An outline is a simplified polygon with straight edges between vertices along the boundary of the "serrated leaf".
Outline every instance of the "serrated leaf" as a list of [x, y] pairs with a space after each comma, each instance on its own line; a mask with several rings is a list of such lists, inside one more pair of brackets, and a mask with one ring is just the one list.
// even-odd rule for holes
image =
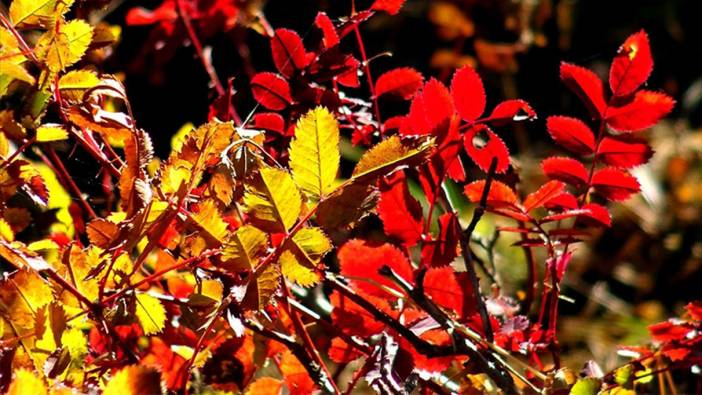
[[387, 72], [381, 75], [377, 80], [375, 86], [375, 92], [376, 96], [381, 96], [387, 94], [399, 97], [405, 100], [409, 99], [421, 88], [423, 81], [423, 75], [411, 67], [402, 67]]
[[331, 243], [324, 233], [318, 228], [303, 228], [294, 235], [292, 240], [288, 241], [279, 259], [282, 273], [286, 278], [304, 287], [308, 287], [314, 285], [320, 281], [320, 275], [314, 270], [322, 258], [331, 248]]
[[570, 151], [583, 155], [591, 154], [595, 148], [595, 136], [588, 126], [580, 120], [575, 118], [563, 116], [551, 116], [547, 118], [547, 130], [555, 142]]
[[244, 197], [244, 203], [246, 207], [246, 212], [251, 216], [251, 220], [254, 225], [265, 231], [274, 232], [286, 232], [295, 224], [301, 211], [302, 200], [300, 194], [291, 177], [286, 171], [275, 168], [262, 168], [254, 181], [249, 185]]
[[379, 180], [380, 198], [377, 209], [378, 214], [383, 222], [383, 226], [386, 234], [392, 236], [399, 238], [408, 248], [413, 246], [422, 238], [423, 224], [422, 210], [418, 201], [410, 194], [405, 175], [403, 171], [399, 170]]
[[337, 174], [340, 160], [339, 145], [339, 129], [337, 121], [331, 113], [324, 107], [317, 107], [309, 112], [299, 119], [295, 128], [295, 138], [291, 141], [289, 150], [290, 164], [294, 180], [301, 190], [317, 201], [327, 195], [333, 190], [332, 186]]
[[50, 142], [66, 140], [68, 137], [68, 131], [62, 125], [58, 124], [46, 124], [37, 128], [36, 135], [36, 142]]
[[40, 38], [35, 49], [38, 57], [44, 59], [49, 69], [53, 72], [61, 71], [80, 60], [88, 48], [92, 39], [92, 28], [89, 24], [82, 20], [76, 19], [64, 24], [60, 24], [58, 30], [50, 30], [45, 33]]
[[242, 307], [248, 310], [259, 310], [264, 308], [269, 302], [271, 298], [276, 291], [278, 287], [280, 279], [280, 270], [273, 265], [270, 265], [256, 277], [255, 282], [251, 282], [247, 288], [245, 296], [242, 302]]
[[15, 27], [21, 24], [30, 25], [49, 24], [54, 18], [57, 0], [15, 0], [10, 3], [9, 13], [10, 19]]
[[215, 201], [211, 199], [201, 201], [198, 205], [199, 210], [197, 213], [193, 213], [191, 217], [198, 225], [216, 240], [220, 242], [220, 243], [224, 241], [227, 235], [227, 224], [223, 219], [221, 213], [217, 207]]
[[95, 87], [100, 83], [100, 79], [95, 72], [88, 70], [74, 70], [62, 75], [58, 82], [59, 89], [63, 98], [75, 101], [81, 100], [85, 91]]
[[54, 298], [50, 287], [36, 272], [30, 269], [21, 269], [10, 276], [5, 280], [0, 283], [0, 309], [5, 317], [9, 318], [13, 324], [19, 331], [19, 335], [29, 332], [34, 330], [35, 320], [35, 315], [40, 308], [52, 302]]
[[403, 140], [399, 137], [394, 135], [371, 148], [360, 159], [353, 171], [352, 178], [356, 180], [371, 178], [388, 173], [392, 170], [400, 166], [419, 163], [425, 159], [424, 155], [433, 145], [430, 140]]
[[164, 393], [161, 384], [161, 375], [156, 369], [145, 366], [132, 365], [123, 368], [116, 373], [106, 384], [103, 391], [103, 395], [132, 395], [153, 394], [155, 395]]
[[223, 265], [226, 269], [234, 271], [245, 271], [252, 270], [256, 265], [258, 261], [265, 253], [268, 243], [268, 236], [256, 227], [249, 225], [243, 225], [237, 229], [235, 233], [225, 242], [222, 254]]
[[465, 66], [455, 72], [451, 84], [451, 93], [457, 111], [461, 118], [467, 121], [473, 121], [481, 116], [485, 109], [486, 103], [486, 97], [485, 92], [481, 78], [471, 66]]
[[145, 335], [149, 335], [159, 333], [163, 331], [166, 319], [166, 314], [165, 309], [159, 300], [154, 297], [147, 294], [136, 294], [136, 316], [142, 328]]
[[618, 50], [610, 68], [609, 81], [610, 88], [614, 96], [625, 96], [632, 93], [642, 85], [648, 78], [653, 68], [653, 60], [651, 54], [648, 37], [645, 31], [642, 30], [628, 37]]

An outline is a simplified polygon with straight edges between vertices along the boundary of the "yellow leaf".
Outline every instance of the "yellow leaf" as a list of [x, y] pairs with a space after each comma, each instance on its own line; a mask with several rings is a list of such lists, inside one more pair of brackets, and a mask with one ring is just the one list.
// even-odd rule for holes
[[321, 259], [331, 248], [331, 243], [323, 232], [318, 228], [304, 228], [297, 232], [291, 240], [287, 242], [286, 246], [279, 259], [282, 273], [286, 278], [302, 286], [307, 287], [314, 285], [319, 282], [320, 278], [318, 273], [315, 269]]
[[58, 31], [51, 29], [44, 33], [40, 38], [36, 46], [35, 51], [38, 57], [45, 60], [50, 71], [54, 72], [58, 72], [75, 63], [82, 58], [89, 46], [92, 39], [92, 27], [84, 21], [76, 19], [64, 24], [59, 24]]
[[286, 232], [295, 224], [300, 214], [302, 201], [300, 194], [291, 177], [286, 171], [275, 168], [262, 168], [257, 178], [249, 185], [244, 197], [247, 212], [251, 217], [252, 223], [264, 231], [275, 232]]
[[336, 192], [320, 203], [316, 215], [316, 221], [328, 231], [335, 231], [341, 228], [347, 228], [355, 223], [374, 208], [376, 204], [378, 194], [373, 186], [365, 183], [353, 183], [346, 186], [340, 191]]
[[222, 253], [222, 260], [225, 267], [230, 270], [235, 271], [242, 271], [251, 270], [256, 266], [258, 259], [262, 257], [267, 247], [268, 242], [268, 238], [266, 234], [260, 230], [250, 225], [243, 225], [237, 229], [225, 244]]
[[160, 373], [153, 368], [144, 366], [132, 365], [124, 368], [117, 372], [106, 384], [103, 391], [103, 395], [142, 395], [144, 394], [155, 395], [164, 393], [161, 383]]
[[52, 290], [46, 282], [35, 272], [29, 269], [23, 269], [16, 272], [0, 283], [0, 312], [11, 321], [18, 330], [20, 335], [30, 332], [34, 330], [36, 313], [42, 307], [52, 302], [53, 298]]
[[10, 241], [10, 242], [14, 241], [14, 233], [11, 228], [10, 226], [4, 219], [0, 218], [0, 237], [4, 238], [6, 241]]
[[198, 225], [215, 239], [220, 242], [223, 242], [227, 234], [227, 225], [222, 218], [222, 216], [214, 200], [208, 199], [198, 203], [199, 211], [192, 214], [192, 218]]
[[159, 300], [147, 294], [136, 294], [136, 315], [145, 335], [149, 335], [161, 332], [164, 328], [166, 317], [165, 309]]
[[11, 383], [7, 395], [24, 395], [28, 394], [35, 395], [47, 395], [47, 389], [45, 383], [38, 375], [31, 371], [24, 369], [15, 370], [14, 378]]
[[86, 280], [85, 279], [95, 267], [97, 267], [107, 257], [102, 254], [102, 250], [92, 246], [85, 250], [81, 249], [78, 245], [72, 244], [68, 253], [68, 258], [71, 268], [72, 273], [65, 275], [67, 281], [72, 282], [72, 277], [79, 281], [75, 281], [75, 287], [90, 300], [94, 300], [98, 299], [99, 289], [98, 279], [94, 278]]
[[58, 124], [46, 124], [37, 128], [36, 141], [39, 142], [49, 142], [66, 140], [68, 137], [68, 133], [66, 129], [62, 126]]
[[173, 152], [180, 152], [187, 135], [194, 129], [194, 125], [190, 121], [181, 126], [177, 132], [171, 137], [171, 148]]
[[49, 24], [54, 18], [57, 0], [15, 0], [11, 2], [9, 12], [10, 19], [15, 27], [20, 24], [31, 25]]
[[70, 353], [72, 360], [79, 360], [85, 356], [88, 351], [88, 347], [87, 340], [85, 335], [80, 329], [76, 328], [72, 328], [64, 331], [61, 337], [61, 343], [63, 347], [67, 348]]
[[74, 70], [63, 75], [59, 80], [58, 86], [63, 98], [76, 101], [82, 100], [85, 91], [94, 87], [100, 83], [100, 80], [94, 71], [87, 70]]
[[299, 119], [295, 128], [295, 138], [291, 141], [289, 150], [290, 164], [294, 180], [301, 190], [316, 200], [330, 193], [338, 170], [340, 157], [339, 148], [339, 129], [337, 121], [331, 113], [324, 107], [317, 107]]
[[394, 135], [376, 145], [366, 152], [361, 158], [354, 169], [352, 176], [353, 179], [370, 178], [387, 173], [391, 170], [397, 167], [414, 163], [418, 163], [425, 159], [424, 155], [432, 146], [431, 141], [421, 140], [401, 140], [399, 136]]
[[214, 300], [221, 300], [223, 296], [223, 285], [221, 281], [216, 279], [209, 279], [202, 281], [201, 288], [202, 286], [201, 294], [210, 298]]
[[272, 296], [276, 291], [278, 287], [280, 278], [280, 272], [275, 266], [269, 265], [256, 279], [255, 284], [254, 282], [250, 282], [245, 295], [242, 305], [246, 310], [259, 310], [265, 307], [269, 302]]

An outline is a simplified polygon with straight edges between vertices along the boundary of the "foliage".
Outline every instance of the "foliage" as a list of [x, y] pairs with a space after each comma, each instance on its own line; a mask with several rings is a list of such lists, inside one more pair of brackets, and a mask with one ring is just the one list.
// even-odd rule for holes
[[[591, 114], [587, 120], [568, 115], [548, 115], [545, 132], [568, 153], [543, 159], [539, 186], [527, 192], [519, 183], [515, 158], [501, 136], [538, 116], [526, 101], [512, 98], [492, 106], [479, 73], [471, 66], [458, 67], [448, 85], [403, 65], [373, 78], [359, 26], [379, 14], [397, 15], [405, 1], [379, 0], [341, 19], [319, 12], [308, 35], [270, 25], [255, 2], [164, 0], [154, 11], [136, 7], [127, 12], [126, 24], [152, 26], [144, 51], [160, 51], [164, 61], [184, 42], [191, 42], [216, 94], [206, 124], [179, 132], [166, 159], [154, 157], [151, 136], [139, 127], [120, 76], [99, 71], [119, 40], [119, 29], [106, 23], [88, 24], [90, 14], [106, 6], [100, 1], [13, 0], [1, 21], [0, 133], [0, 254], [5, 272], [0, 282], [0, 390], [12, 393], [101, 392], [105, 393], [214, 392], [272, 393], [351, 392], [361, 382], [379, 393], [408, 393], [416, 388], [437, 392], [487, 392], [614, 393], [648, 386], [651, 365], [661, 373], [700, 364], [700, 302], [690, 302], [685, 317], [651, 326], [652, 346], [623, 348], [637, 358], [608, 374], [587, 369], [579, 380], [560, 360], [558, 317], [562, 283], [576, 245], [612, 223], [611, 202], [626, 201], [641, 188], [631, 169], [649, 162], [654, 152], [642, 132], [670, 113], [675, 101], [664, 93], [641, 88], [652, 72], [653, 62], [646, 32], [633, 33], [618, 50], [611, 65], [607, 87], [592, 70], [562, 62], [559, 77]], [[232, 100], [233, 88], [222, 85], [200, 40], [241, 25], [268, 39], [274, 70], [253, 72], [248, 86], [256, 104], [251, 116], [241, 118]], [[513, 247], [525, 253], [529, 280], [518, 294], [501, 289], [491, 253], [499, 234], [517, 234]], [[76, 150], [92, 158], [101, 190], [84, 193], [63, 161]], [[483, 241], [475, 231], [485, 213], [504, 218], [493, 240]], [[346, 172], [341, 147], [347, 141], [366, 150]], [[456, 199], [457, 189], [474, 208], [469, 217]], [[338, 374], [347, 366], [357, 367], [347, 383]], [[492, 294], [481, 289], [480, 278], [494, 282]], [[386, 103], [395, 116], [382, 119]], [[369, 102], [352, 95], [369, 93]], [[374, 217], [383, 224], [373, 231]]]

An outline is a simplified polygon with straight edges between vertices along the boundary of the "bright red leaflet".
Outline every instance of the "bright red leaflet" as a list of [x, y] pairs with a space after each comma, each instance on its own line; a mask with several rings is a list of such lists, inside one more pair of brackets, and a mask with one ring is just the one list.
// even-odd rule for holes
[[596, 172], [592, 178], [592, 185], [599, 194], [608, 199], [614, 201], [622, 201], [628, 199], [631, 194], [637, 193], [640, 189], [639, 184], [635, 177], [624, 171], [613, 168], [606, 168]]
[[588, 171], [580, 161], [571, 158], [563, 157], [552, 157], [544, 160], [541, 163], [542, 170], [547, 177], [555, 180], [559, 180], [578, 187], [587, 184], [589, 175]]
[[410, 195], [405, 176], [404, 171], [400, 170], [388, 176], [381, 178], [379, 182], [380, 198], [377, 209], [379, 215], [383, 222], [384, 228], [387, 235], [399, 238], [408, 247], [414, 246], [421, 238], [423, 221], [422, 210], [418, 201]]
[[642, 30], [630, 36], [629, 36], [619, 49], [613, 61], [610, 69], [609, 82], [610, 88], [614, 96], [625, 96], [631, 94], [643, 84], [648, 78], [653, 68], [653, 60], [651, 54], [648, 37], [645, 31]]
[[263, 106], [271, 110], [281, 110], [287, 107], [292, 101], [290, 88], [287, 81], [279, 75], [271, 72], [262, 72], [255, 75], [251, 81], [251, 87], [254, 98]]
[[423, 81], [423, 75], [411, 67], [402, 67], [387, 72], [381, 75], [377, 80], [375, 86], [375, 92], [376, 96], [389, 95], [396, 96], [406, 100], [411, 99], [417, 91], [421, 88]]
[[564, 116], [550, 116], [547, 120], [547, 130], [555, 142], [570, 151], [583, 155], [591, 154], [595, 148], [595, 138], [593, 133], [585, 123], [575, 118]]
[[471, 66], [466, 66], [456, 71], [451, 82], [451, 95], [455, 104], [456, 109], [461, 118], [467, 121], [473, 121], [480, 117], [485, 110], [486, 102], [486, 96], [482, 81], [476, 71]]

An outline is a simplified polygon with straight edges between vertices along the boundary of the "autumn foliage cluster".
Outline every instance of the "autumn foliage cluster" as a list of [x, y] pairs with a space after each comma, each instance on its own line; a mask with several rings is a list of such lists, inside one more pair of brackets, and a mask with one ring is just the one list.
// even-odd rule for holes
[[[119, 28], [103, 22], [90, 24], [90, 15], [107, 7], [103, 1], [13, 0], [1, 17], [0, 38], [0, 253], [4, 275], [0, 281], [0, 391], [16, 394], [72, 393], [147, 394], [167, 392], [277, 394], [336, 393], [369, 390], [382, 393], [623, 393], [649, 388], [653, 369], [685, 370], [701, 362], [702, 304], [691, 301], [684, 317], [651, 326], [652, 343], [626, 349], [631, 361], [611, 373], [561, 365], [558, 337], [560, 286], [576, 245], [586, 241], [592, 229], [611, 226], [610, 207], [639, 192], [640, 185], [631, 171], [654, 155], [643, 133], [674, 109], [673, 98], [644, 86], [654, 67], [646, 31], [634, 32], [617, 51], [605, 82], [592, 71], [571, 63], [560, 64], [560, 79], [590, 113], [586, 120], [563, 114], [538, 114], [560, 154], [542, 159], [540, 188], [523, 190], [513, 156], [501, 138], [520, 123], [536, 120], [538, 110], [522, 99], [506, 100], [489, 109], [481, 76], [469, 65], [455, 70], [448, 85], [402, 65], [375, 78], [360, 27], [378, 13], [397, 14], [404, 1], [378, 0], [339, 19], [320, 11], [306, 34], [270, 25], [257, 7], [242, 1], [164, 0], [155, 10], [133, 7], [126, 16], [126, 27], [141, 25], [152, 29], [144, 49], [161, 51], [161, 60], [188, 42], [211, 81], [214, 97], [206, 125], [182, 129], [173, 139], [169, 157], [155, 158], [149, 133], [139, 127], [120, 76], [101, 73], [101, 66], [119, 40]], [[243, 25], [268, 39], [274, 70], [256, 70], [245, 93], [219, 80], [201, 40], [236, 25]], [[500, 217], [498, 233], [518, 235], [513, 248], [526, 255], [528, 280], [515, 295], [486, 285], [498, 275], [483, 258], [491, 243], [474, 234], [481, 220], [488, 216]], [[74, 181], [81, 171], [64, 163], [76, 151], [92, 159], [98, 171], [91, 176], [99, 186], [87, 194]], [[340, 146], [345, 140], [365, 150], [353, 164], [341, 159]], [[256, 104], [247, 117], [231, 100], [234, 95], [250, 95]], [[473, 211], [460, 208], [451, 188], [461, 191]]]

